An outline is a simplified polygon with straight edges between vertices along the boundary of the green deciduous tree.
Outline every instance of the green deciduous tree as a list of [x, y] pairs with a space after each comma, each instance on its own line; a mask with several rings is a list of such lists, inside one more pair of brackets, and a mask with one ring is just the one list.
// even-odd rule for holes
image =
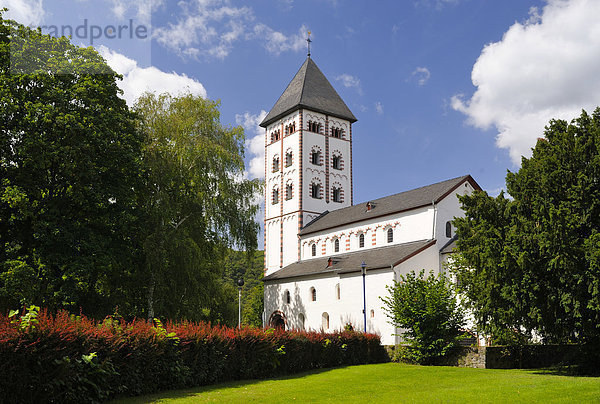
[[386, 314], [394, 326], [404, 329], [401, 335], [408, 344], [407, 355], [409, 360], [421, 364], [433, 364], [437, 360], [450, 353], [457, 345], [462, 336], [460, 330], [464, 325], [464, 317], [458, 305], [452, 289], [446, 277], [442, 274], [435, 276], [431, 272], [426, 278], [423, 269], [418, 275], [413, 271], [406, 275], [401, 275], [400, 280], [387, 288], [390, 296], [382, 297]]
[[531, 158], [523, 158], [521, 167], [516, 173], [508, 172], [506, 179], [507, 190], [513, 199], [506, 199], [503, 194], [493, 199], [482, 191], [460, 198], [467, 216], [455, 220], [458, 238], [457, 244], [460, 255], [457, 267], [457, 274], [468, 302], [473, 309], [479, 327], [495, 335], [513, 334], [518, 340], [534, 331], [546, 341], [558, 343], [573, 342], [599, 344], [600, 338], [600, 108], [590, 115], [583, 111], [581, 116], [570, 123], [560, 120], [552, 120], [546, 128], [545, 137], [537, 142]]
[[67, 38], [56, 39], [3, 18], [0, 10], [0, 308], [14, 307], [27, 302], [51, 308], [81, 309], [92, 315], [104, 315], [119, 302], [119, 289], [135, 266], [136, 200], [141, 178], [140, 154], [142, 138], [136, 130], [134, 118], [121, 98], [116, 83], [117, 76], [93, 48], [81, 48], [71, 45]]
[[248, 325], [258, 327], [262, 327], [262, 316], [264, 305], [264, 289], [262, 279], [264, 276], [264, 251], [254, 251], [248, 252], [230, 250], [227, 255], [225, 264], [223, 277], [226, 283], [230, 285], [237, 285], [236, 281], [241, 278], [245, 281], [242, 291], [242, 323]]
[[140, 128], [146, 135], [143, 157], [146, 185], [143, 207], [145, 214], [145, 230], [142, 234], [144, 258], [144, 280], [146, 303], [146, 313], [148, 317], [160, 316], [228, 323], [235, 314], [235, 289], [222, 281], [224, 259], [228, 248], [236, 246], [251, 250], [255, 248], [258, 227], [254, 220], [258, 208], [255, 198], [261, 183], [243, 179], [244, 165], [243, 161], [244, 139], [242, 128], [226, 128], [219, 121], [218, 103], [190, 95], [176, 97], [146, 94], [137, 101], [135, 109], [140, 118]]

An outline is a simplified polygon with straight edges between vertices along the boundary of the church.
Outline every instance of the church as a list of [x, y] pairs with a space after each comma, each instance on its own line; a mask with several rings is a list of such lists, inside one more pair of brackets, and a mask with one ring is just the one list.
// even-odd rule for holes
[[463, 215], [457, 196], [481, 189], [470, 174], [381, 198], [354, 204], [353, 200], [352, 125], [357, 119], [309, 55], [306, 60], [260, 125], [265, 129], [265, 217], [264, 230], [265, 252], [264, 304], [266, 325], [288, 329], [333, 331], [343, 329], [349, 325], [354, 329], [379, 334], [383, 345], [397, 344], [399, 330], [390, 324], [382, 308], [380, 297], [388, 294], [386, 287], [410, 271], [445, 272], [444, 264], [454, 246], [452, 219]]

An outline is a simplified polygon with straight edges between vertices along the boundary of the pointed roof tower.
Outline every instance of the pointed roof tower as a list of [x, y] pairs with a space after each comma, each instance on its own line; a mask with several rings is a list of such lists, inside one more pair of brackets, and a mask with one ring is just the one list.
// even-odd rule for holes
[[308, 57], [273, 107], [264, 119], [260, 124], [261, 127], [266, 127], [283, 116], [288, 114], [293, 111], [301, 108], [305, 108], [347, 120], [352, 123], [357, 121], [356, 118], [312, 59]]

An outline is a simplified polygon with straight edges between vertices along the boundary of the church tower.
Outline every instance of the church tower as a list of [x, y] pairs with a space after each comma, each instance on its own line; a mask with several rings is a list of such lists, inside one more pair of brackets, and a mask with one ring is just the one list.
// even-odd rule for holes
[[265, 260], [266, 276], [301, 259], [298, 233], [302, 227], [325, 212], [351, 206], [353, 202], [352, 173], [352, 124], [357, 120], [325, 76], [309, 56], [263, 121], [259, 125], [265, 128]]

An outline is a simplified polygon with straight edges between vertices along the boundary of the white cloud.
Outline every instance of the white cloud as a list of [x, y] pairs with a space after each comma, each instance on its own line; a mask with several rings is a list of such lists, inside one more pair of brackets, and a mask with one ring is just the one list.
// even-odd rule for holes
[[383, 104], [379, 101], [378, 100], [375, 104], [375, 109], [378, 114], [381, 115], [384, 113]]
[[43, 0], [0, 0], [0, 9], [5, 7], [10, 10], [2, 16], [7, 19], [12, 19], [24, 25], [31, 26], [39, 26], [43, 20], [45, 13], [43, 7]]
[[579, 115], [582, 109], [592, 110], [600, 104], [600, 57], [600, 2], [593, 0], [549, 0], [541, 13], [536, 9], [530, 9], [530, 18], [524, 22], [513, 24], [504, 35], [501, 41], [486, 45], [473, 68], [472, 81], [477, 89], [469, 100], [461, 94], [452, 97], [451, 104], [454, 109], [467, 115], [469, 124], [482, 129], [495, 128], [498, 132], [496, 140], [497, 146], [508, 149], [513, 162], [518, 166], [521, 155], [530, 156], [530, 150], [537, 138], [542, 136], [544, 127], [551, 118], [570, 120]]
[[[110, 4], [110, 9], [114, 16], [120, 19], [130, 18], [134, 16], [143, 23], [148, 24], [151, 22], [151, 13], [164, 4], [164, 0], [104, 0]], [[132, 13], [129, 12], [133, 9]]]
[[197, 0], [193, 2], [179, 2], [181, 11], [177, 21], [155, 29], [154, 36], [159, 43], [184, 57], [198, 58], [202, 57], [209, 58], [223, 59], [228, 56], [236, 43], [243, 41], [255, 40], [263, 42], [265, 49], [272, 54], [278, 55], [283, 52], [290, 51], [297, 52], [305, 46], [306, 27], [302, 25], [296, 34], [287, 35], [275, 30], [263, 23], [256, 21], [256, 17], [252, 8], [248, 6], [239, 7], [231, 6], [228, 1], [218, 0]]
[[288, 51], [292, 51], [296, 52], [303, 49], [307, 46], [306, 43], [307, 28], [304, 24], [299, 28], [298, 33], [287, 36], [280, 32], [276, 31], [262, 23], [260, 23], [254, 26], [254, 35], [247, 35], [248, 38], [254, 37], [259, 38], [264, 38], [265, 41], [264, 46], [267, 51], [273, 54], [278, 55], [283, 52]]
[[266, 116], [268, 111], [262, 110], [257, 114], [251, 114], [249, 111], [242, 114], [236, 114], [236, 123], [244, 128], [247, 137], [246, 144], [246, 148], [249, 153], [250, 157], [248, 172], [250, 178], [257, 178], [264, 179], [265, 173], [265, 131], [259, 125]]
[[359, 92], [357, 93], [362, 94], [362, 90], [359, 78], [346, 73], [345, 73], [335, 77], [335, 81], [340, 81], [344, 87], [349, 88], [354, 88]]
[[423, 86], [429, 79], [431, 75], [431, 74], [427, 67], [417, 67], [411, 74], [410, 78], [412, 79], [416, 79], [419, 86]]
[[158, 93], [158, 94], [166, 92], [176, 96], [185, 93], [189, 93], [206, 98], [207, 94], [203, 85], [195, 79], [191, 78], [184, 74], [170, 73], [164, 72], [154, 67], [143, 68], [138, 66], [136, 61], [109, 49], [102, 45], [98, 49], [99, 53], [106, 59], [109, 66], [118, 73], [123, 75], [123, 80], [117, 82], [118, 86], [122, 89], [124, 98], [130, 107], [140, 95], [147, 91]]
[[176, 23], [170, 23], [165, 27], [156, 28], [154, 34], [158, 42], [164, 46], [173, 50], [183, 56], [194, 57], [206, 56], [222, 59], [228, 55], [234, 42], [239, 39], [247, 29], [247, 25], [254, 19], [252, 9], [248, 7], [231, 7], [218, 0], [200, 0], [190, 3], [180, 2], [181, 12], [179, 19]]

